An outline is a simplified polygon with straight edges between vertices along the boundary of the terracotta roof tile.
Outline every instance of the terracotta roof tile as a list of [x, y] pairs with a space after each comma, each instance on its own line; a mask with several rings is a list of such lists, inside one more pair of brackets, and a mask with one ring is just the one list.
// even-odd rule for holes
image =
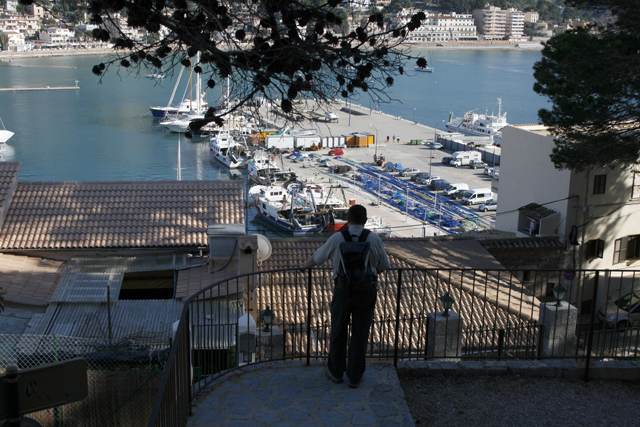
[[[409, 267], [442, 268], [438, 271], [406, 273], [400, 304], [400, 316], [405, 319], [402, 330], [405, 350], [408, 346], [419, 346], [426, 328], [426, 314], [443, 310], [438, 298], [449, 291], [456, 301], [453, 309], [461, 315], [465, 323], [465, 329], [482, 329], [527, 325], [538, 317], [538, 303], [512, 280], [506, 281], [498, 277], [499, 272], [493, 271], [487, 274], [486, 269], [502, 270], [501, 266], [477, 242], [470, 240], [459, 242], [428, 239], [390, 239], [384, 241], [393, 267]], [[296, 270], [272, 274], [276, 277], [269, 280], [264, 279], [256, 297], [260, 311], [268, 305], [277, 313], [276, 323], [288, 330], [306, 324], [307, 275]], [[388, 319], [395, 316], [397, 291], [397, 271], [379, 275], [381, 287], [375, 312], [373, 336], [378, 349], [393, 347], [393, 326]], [[263, 271], [297, 266], [311, 255], [325, 241], [320, 239], [273, 239], [273, 255], [260, 267]], [[314, 270], [312, 274], [312, 327], [320, 336], [328, 331], [330, 313], [329, 308], [333, 292], [333, 283], [330, 271]], [[486, 343], [481, 334], [467, 334], [464, 338], [465, 345], [483, 345], [489, 347], [493, 344], [489, 336]], [[306, 344], [304, 335], [288, 334], [286, 343], [289, 351]], [[444, 268], [477, 268], [463, 273], [459, 270], [448, 271]], [[447, 265], [441, 265], [444, 253], [449, 256]], [[455, 261], [466, 262], [467, 265], [456, 265]], [[318, 340], [319, 345], [325, 345], [325, 340]], [[480, 257], [479, 261], [470, 256]]]
[[[0, 250], [23, 249], [66, 248], [87, 249], [91, 248], [204, 246], [208, 244], [206, 233], [206, 224], [244, 223], [242, 181], [162, 181], [158, 182], [61, 182], [55, 183], [19, 182], [6, 213], [6, 218], [0, 232]], [[15, 178], [20, 164], [0, 163], [0, 186], [3, 182], [2, 173], [15, 172]], [[0, 215], [2, 201], [0, 192]]]
[[42, 258], [12, 255], [4, 254], [0, 254], [0, 286], [7, 295], [5, 295], [6, 300], [27, 303], [34, 301], [39, 304], [44, 304], [48, 303], [53, 294], [58, 282], [64, 263], [59, 261], [47, 260]]

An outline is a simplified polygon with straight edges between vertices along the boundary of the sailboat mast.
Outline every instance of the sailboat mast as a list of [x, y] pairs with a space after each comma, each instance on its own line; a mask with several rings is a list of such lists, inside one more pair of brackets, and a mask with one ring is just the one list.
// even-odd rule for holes
[[[199, 73], [197, 74], [196, 85], [196, 89], [197, 103], [196, 101], [197, 108], [197, 112], [199, 115], [202, 111], [201, 81], [201, 77]], [[198, 52], [196, 56], [196, 64], [198, 64], [200, 59], [200, 53]]]

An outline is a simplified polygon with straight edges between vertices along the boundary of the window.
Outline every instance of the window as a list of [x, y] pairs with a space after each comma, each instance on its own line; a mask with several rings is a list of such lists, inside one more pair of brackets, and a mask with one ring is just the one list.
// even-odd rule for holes
[[640, 198], [640, 172], [633, 172], [633, 181], [631, 199], [636, 199]]
[[604, 241], [600, 239], [594, 239], [596, 240], [591, 240], [587, 242], [587, 258], [590, 259], [599, 258], [603, 258], [604, 245]]
[[606, 182], [606, 175], [595, 175], [594, 178], [593, 189], [593, 193], [594, 195], [601, 194], [605, 194]]
[[627, 236], [627, 250], [626, 259], [640, 259], [640, 235]]

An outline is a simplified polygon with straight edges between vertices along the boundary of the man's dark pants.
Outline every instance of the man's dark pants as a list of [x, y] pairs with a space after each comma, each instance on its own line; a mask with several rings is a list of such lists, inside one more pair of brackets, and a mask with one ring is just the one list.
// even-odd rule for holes
[[[377, 290], [375, 283], [358, 292], [351, 292], [344, 287], [338, 285], [337, 279], [331, 307], [331, 328], [328, 367], [333, 375], [340, 378], [346, 370], [347, 376], [352, 384], [359, 382], [365, 372], [365, 363], [368, 339], [376, 302]], [[351, 338], [349, 346], [348, 366], [346, 362], [347, 351], [348, 327], [350, 316], [352, 321]]]

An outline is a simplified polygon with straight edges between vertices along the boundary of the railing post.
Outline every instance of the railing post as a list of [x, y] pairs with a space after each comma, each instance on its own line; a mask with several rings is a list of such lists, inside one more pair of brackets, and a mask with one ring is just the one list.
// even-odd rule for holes
[[312, 290], [312, 269], [308, 269], [308, 277], [307, 300], [307, 363], [306, 363], [308, 367], [310, 365], [311, 347], [311, 304], [312, 298], [311, 294]]
[[591, 358], [592, 347], [594, 330], [594, 326], [596, 310], [596, 301], [598, 288], [599, 278], [599, 271], [596, 272], [592, 297], [591, 312], [589, 330], [587, 345], [587, 351], [585, 363], [584, 381], [588, 381]]
[[397, 295], [396, 308], [395, 317], [396, 321], [395, 328], [394, 353], [394, 367], [397, 368], [398, 356], [399, 332], [400, 317], [401, 296], [402, 274], [402, 270], [398, 270]]
[[504, 350], [504, 349], [505, 329], [499, 329], [498, 346], [498, 360], [501, 361], [503, 356]]

